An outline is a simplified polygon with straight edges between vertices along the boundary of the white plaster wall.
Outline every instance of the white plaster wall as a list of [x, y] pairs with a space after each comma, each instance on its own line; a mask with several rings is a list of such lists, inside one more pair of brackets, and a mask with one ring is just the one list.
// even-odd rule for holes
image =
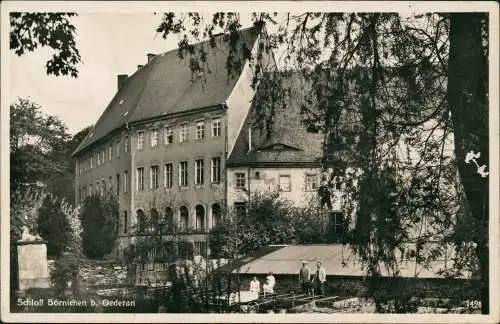
[[[280, 175], [290, 175], [290, 191], [281, 191], [282, 197], [294, 202], [298, 206], [305, 206], [309, 201], [317, 196], [317, 191], [306, 191], [306, 175], [311, 174], [315, 174], [319, 185], [321, 178], [321, 170], [317, 168], [253, 168], [241, 167], [237, 168], [233, 167], [227, 169], [228, 179], [228, 206], [233, 207], [235, 202], [243, 201], [247, 201], [249, 196], [249, 192], [253, 193], [258, 192], [274, 191], [278, 189], [279, 179]], [[239, 172], [246, 174], [246, 189], [235, 188], [235, 174]], [[340, 192], [334, 192], [333, 209], [340, 211], [342, 203]], [[256, 178], [256, 172], [259, 172], [259, 179]]]

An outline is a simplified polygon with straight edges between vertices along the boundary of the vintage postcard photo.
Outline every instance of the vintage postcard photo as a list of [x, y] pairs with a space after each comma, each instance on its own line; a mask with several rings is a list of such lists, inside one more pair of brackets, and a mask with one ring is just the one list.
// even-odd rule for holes
[[1, 319], [8, 322], [444, 322], [499, 322], [499, 185], [498, 4], [494, 2], [61, 2], [7, 1], [2, 3], [2, 136]]

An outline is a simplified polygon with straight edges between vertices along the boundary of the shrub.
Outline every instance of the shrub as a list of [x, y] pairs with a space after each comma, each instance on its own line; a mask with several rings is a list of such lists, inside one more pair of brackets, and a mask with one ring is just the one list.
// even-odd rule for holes
[[117, 236], [119, 210], [117, 199], [109, 193], [103, 196], [94, 195], [87, 197], [81, 210], [80, 216], [82, 227], [82, 243], [83, 253], [88, 257], [94, 259], [102, 259], [104, 255], [111, 252], [114, 248]]
[[68, 286], [68, 282], [72, 282], [72, 288], [75, 289], [77, 288], [77, 280], [79, 266], [78, 263], [78, 259], [72, 255], [68, 254], [69, 255], [64, 255], [58, 258], [55, 262], [54, 269], [50, 272], [51, 280], [57, 294], [59, 295], [63, 295], [65, 290]]
[[72, 236], [71, 233], [71, 228], [67, 217], [62, 208], [62, 202], [58, 199], [48, 194], [43, 201], [42, 205], [38, 210], [38, 217], [37, 221], [38, 225], [38, 232], [41, 236], [41, 237], [47, 241], [47, 252], [48, 256], [56, 257], [61, 255], [61, 254], [66, 248]]

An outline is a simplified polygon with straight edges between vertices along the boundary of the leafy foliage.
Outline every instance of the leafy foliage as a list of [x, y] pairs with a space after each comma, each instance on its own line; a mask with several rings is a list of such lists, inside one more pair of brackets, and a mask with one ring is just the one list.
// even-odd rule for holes
[[[453, 228], [460, 214], [466, 219], [473, 215], [471, 232], [461, 238], [479, 243], [477, 250], [486, 286], [487, 278], [487, 217], [488, 183], [466, 169], [464, 152], [477, 147], [482, 152], [488, 150], [487, 112], [487, 15], [482, 13], [456, 14], [427, 13], [422, 15], [402, 16], [396, 13], [329, 13], [308, 12], [300, 14], [284, 13], [279, 23], [276, 13], [253, 13], [252, 18], [255, 26], [269, 25], [273, 31], [266, 34], [269, 48], [277, 52], [278, 65], [282, 71], [298, 71], [303, 79], [313, 86], [303, 88], [308, 97], [302, 109], [306, 127], [324, 133], [323, 165], [325, 169], [333, 167], [337, 176], [345, 177], [347, 165], [362, 171], [352, 178], [353, 183], [346, 188], [347, 213], [357, 224], [352, 237], [370, 275], [377, 275], [381, 264], [398, 273], [395, 258], [396, 249], [415, 243], [417, 263], [425, 264], [441, 256], [452, 236]], [[227, 29], [236, 24], [237, 15], [227, 19], [225, 14], [218, 13], [208, 17], [188, 15], [185, 22], [181, 14], [176, 24], [163, 24], [161, 32], [185, 35], [186, 40], [196, 30]], [[264, 127], [269, 128], [273, 113], [281, 104], [278, 99], [289, 90], [258, 75], [256, 82], [266, 86], [264, 94], [256, 108]], [[473, 116], [479, 127], [467, 121], [469, 115]], [[455, 145], [456, 161], [450, 148]], [[388, 164], [394, 171], [388, 175]], [[474, 50], [471, 56], [467, 47]], [[199, 33], [212, 38], [211, 34]], [[175, 22], [173, 13], [169, 18]]]
[[75, 290], [77, 289], [77, 280], [79, 269], [79, 262], [76, 256], [71, 254], [67, 254], [62, 256], [56, 260], [53, 268], [50, 274], [51, 280], [56, 291], [59, 296], [63, 296], [66, 289], [71, 283], [71, 287]]
[[231, 258], [248, 254], [268, 245], [274, 244], [319, 243], [325, 242], [328, 238], [326, 233], [321, 210], [317, 201], [306, 208], [297, 207], [290, 201], [280, 196], [280, 192], [256, 192], [250, 199], [245, 213], [228, 210], [221, 225], [212, 230], [209, 237], [209, 246], [213, 257]]
[[40, 13], [12, 12], [10, 15], [10, 47], [19, 57], [27, 52], [32, 52], [39, 47], [51, 47], [54, 51], [52, 57], [46, 64], [46, 68], [47, 74], [60, 75], [69, 75], [75, 78], [78, 76], [77, 66], [81, 61], [81, 57], [75, 41], [76, 30], [69, 18], [76, 16], [76, 13]]
[[83, 252], [88, 258], [102, 259], [104, 255], [111, 252], [115, 246], [118, 230], [118, 220], [119, 214], [117, 198], [108, 192], [105, 196], [96, 195], [92, 195], [86, 198], [82, 207], [80, 214], [80, 218], [82, 226], [82, 246]]
[[19, 98], [18, 101], [10, 106], [10, 159], [11, 171], [10, 176], [11, 192], [16, 192], [16, 190], [24, 190], [27, 186], [38, 185], [51, 179], [63, 176], [67, 169], [64, 156], [64, 149], [65, 141], [70, 137], [67, 133], [66, 127], [57, 117], [44, 115], [41, 111], [41, 107], [28, 99]]
[[60, 256], [65, 249], [72, 238], [71, 228], [67, 216], [63, 210], [62, 201], [49, 195], [47, 195], [38, 211], [38, 232], [41, 236], [41, 237], [47, 241], [47, 255], [54, 257]]

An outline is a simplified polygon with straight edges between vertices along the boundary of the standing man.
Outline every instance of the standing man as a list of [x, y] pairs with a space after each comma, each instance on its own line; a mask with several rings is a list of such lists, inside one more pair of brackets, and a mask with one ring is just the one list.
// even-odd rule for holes
[[326, 274], [326, 270], [322, 265], [320, 261], [318, 261], [317, 264], [317, 268], [313, 278], [314, 287], [317, 293], [321, 294], [323, 297], [325, 294]]
[[301, 287], [303, 293], [305, 294], [309, 294], [310, 286], [310, 281], [311, 277], [309, 269], [307, 266], [307, 261], [302, 261], [302, 266], [299, 271], [299, 284]]
[[255, 292], [260, 293], [260, 283], [256, 276], [254, 277], [252, 281], [250, 283], [250, 290], [251, 292]]

